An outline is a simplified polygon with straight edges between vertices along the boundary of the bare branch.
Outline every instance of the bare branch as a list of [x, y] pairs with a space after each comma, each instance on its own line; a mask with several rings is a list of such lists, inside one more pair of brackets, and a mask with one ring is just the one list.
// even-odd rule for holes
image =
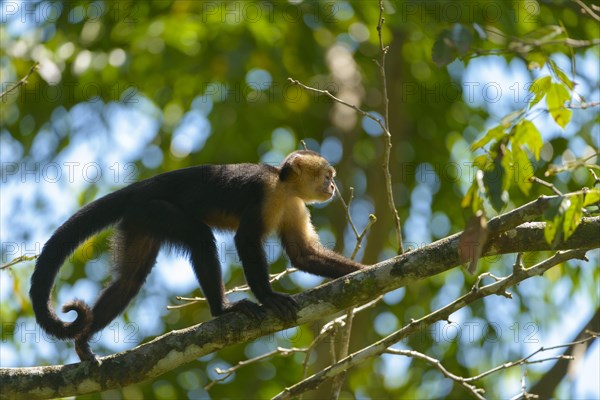
[[380, 73], [383, 94], [384, 114], [385, 120], [384, 137], [386, 140], [384, 148], [384, 154], [382, 166], [386, 182], [386, 192], [389, 208], [393, 218], [396, 233], [398, 254], [402, 254], [404, 250], [402, 233], [400, 217], [396, 208], [393, 194], [392, 179], [389, 166], [392, 144], [392, 136], [389, 127], [389, 101], [387, 89], [387, 83], [385, 67], [385, 58], [389, 47], [384, 46], [382, 34], [383, 25], [385, 21], [384, 16], [384, 9], [383, 0], [379, 0], [379, 15], [377, 29], [380, 47], [380, 59], [377, 63]]
[[[167, 309], [169, 310], [182, 308], [200, 302], [207, 302], [206, 298], [202, 297], [194, 297], [176, 296], [176, 300], [184, 301], [187, 303], [175, 305], [167, 305]], [[299, 271], [295, 268], [287, 268], [280, 273], [274, 274], [270, 274], [269, 282], [273, 283], [278, 281], [284, 277], [297, 271]], [[243, 292], [249, 292], [250, 290], [249, 286], [245, 284], [233, 288], [225, 292], [226, 296], [232, 293]]]
[[585, 250], [570, 250], [568, 251], [560, 252], [536, 265], [502, 279], [499, 281], [470, 292], [457, 299], [451, 303], [417, 320], [413, 320], [407, 325], [377, 342], [352, 354], [347, 357], [302, 381], [285, 389], [273, 398], [276, 399], [287, 399], [316, 388], [322, 383], [352, 368], [385, 352], [389, 347], [408, 336], [423, 329], [437, 321], [446, 320], [453, 313], [469, 304], [486, 296], [503, 293], [507, 288], [533, 276], [540, 275], [552, 267], [572, 258], [585, 259]]
[[25, 86], [28, 82], [28, 78], [37, 70], [39, 66], [39, 62], [35, 62], [26, 75], [15, 84], [15, 85], [1, 93], [0, 94], [0, 99], [2, 99], [7, 95], [21, 86]]
[[244, 367], [270, 358], [274, 356], [287, 356], [295, 354], [301, 352], [306, 352], [310, 349], [306, 348], [290, 348], [276, 347], [278, 348], [272, 351], [253, 358], [247, 359], [239, 362], [234, 366], [224, 370], [222, 370], [219, 368], [215, 368], [215, 370], [218, 374], [223, 375], [223, 377], [213, 380], [204, 387], [207, 391], [211, 389], [214, 385], [220, 382], [224, 381], [232, 375], [238, 370]]
[[571, 0], [574, 2], [578, 4], [581, 8], [582, 13], [588, 15], [595, 20], [599, 22], [600, 22], [600, 16], [597, 14], [581, 0]]
[[511, 368], [515, 366], [545, 362], [550, 360], [565, 359], [572, 359], [572, 356], [565, 355], [553, 356], [541, 359], [531, 360], [531, 358], [542, 352], [548, 351], [561, 348], [569, 347], [575, 344], [584, 343], [597, 337], [597, 334], [591, 334], [590, 336], [581, 340], [574, 342], [547, 347], [541, 347], [527, 356], [515, 361], [505, 363], [470, 378], [463, 378], [467, 382], [476, 381], [501, 370]]
[[481, 395], [485, 392], [484, 389], [477, 387], [466, 382], [465, 378], [456, 375], [448, 371], [442, 364], [440, 360], [434, 358], [413, 350], [404, 350], [389, 348], [384, 353], [404, 356], [421, 360], [426, 362], [436, 368], [446, 377], [458, 383], [466, 389], [472, 397], [482, 400], [486, 399]]
[[532, 182], [533, 182], [537, 183], [549, 188], [557, 195], [561, 196], [564, 194], [559, 190], [552, 184], [537, 177], [533, 176], [528, 179]]
[[5, 264], [0, 267], [0, 270], [9, 268], [13, 266], [22, 262], [30, 261], [38, 259], [38, 255], [28, 256], [24, 255], [16, 258]]

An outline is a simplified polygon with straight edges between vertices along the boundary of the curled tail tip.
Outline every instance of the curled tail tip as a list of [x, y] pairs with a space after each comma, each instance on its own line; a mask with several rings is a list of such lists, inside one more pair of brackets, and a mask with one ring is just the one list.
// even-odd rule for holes
[[65, 329], [70, 333], [69, 336], [72, 337], [78, 336], [79, 334], [88, 328], [92, 321], [92, 312], [89, 306], [83, 301], [79, 299], [76, 299], [63, 305], [62, 310], [65, 313], [70, 311], [74, 311], [78, 314], [75, 320], [69, 323], [64, 324]]
[[83, 314], [90, 313], [91, 311], [90, 307], [82, 300], [78, 299], [74, 299], [74, 300], [63, 305], [62, 310], [64, 312], [75, 311], [79, 314]]
[[48, 333], [52, 336], [62, 340], [73, 339], [80, 335], [90, 327], [92, 320], [92, 312], [88, 305], [81, 300], [76, 300], [66, 303], [62, 308], [63, 312], [75, 311], [77, 315], [76, 319], [71, 322], [64, 322], [58, 317], [47, 303], [36, 308], [36, 304], [34, 301], [34, 310], [36, 315], [36, 319], [39, 325]]

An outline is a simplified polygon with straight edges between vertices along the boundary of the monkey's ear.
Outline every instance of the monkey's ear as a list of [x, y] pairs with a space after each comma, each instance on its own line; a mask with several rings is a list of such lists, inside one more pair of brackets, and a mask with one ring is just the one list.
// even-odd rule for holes
[[302, 154], [296, 153], [294, 154], [293, 154], [289, 157], [288, 162], [293, 171], [298, 175], [301, 175], [302, 169], [303, 163], [304, 165], [304, 158], [305, 158]]
[[281, 167], [280, 175], [280, 179], [285, 181], [293, 174], [298, 176], [302, 175], [302, 170], [304, 163], [305, 156], [299, 153], [291, 153], [284, 161]]

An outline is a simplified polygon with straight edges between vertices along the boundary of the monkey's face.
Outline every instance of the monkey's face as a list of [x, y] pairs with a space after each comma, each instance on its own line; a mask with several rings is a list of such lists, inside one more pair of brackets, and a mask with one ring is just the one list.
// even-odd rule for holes
[[293, 172], [287, 180], [295, 193], [299, 197], [306, 203], [323, 202], [332, 198], [335, 192], [334, 178], [336, 173], [333, 167], [328, 163], [326, 159], [315, 153], [313, 154], [300, 151], [291, 154], [284, 162], [282, 168], [289, 166]]
[[326, 201], [330, 199], [334, 196], [335, 192], [335, 184], [333, 179], [335, 175], [335, 170], [331, 167], [328, 168], [330, 169], [321, 174], [322, 178], [321, 177], [320, 191], [323, 195], [322, 201]]
[[314, 168], [305, 175], [305, 179], [302, 186], [302, 194], [301, 196], [305, 202], [309, 203], [316, 202], [324, 202], [329, 200], [335, 195], [335, 184], [333, 179], [335, 175], [335, 170], [328, 164], [324, 165], [321, 165], [316, 168]]

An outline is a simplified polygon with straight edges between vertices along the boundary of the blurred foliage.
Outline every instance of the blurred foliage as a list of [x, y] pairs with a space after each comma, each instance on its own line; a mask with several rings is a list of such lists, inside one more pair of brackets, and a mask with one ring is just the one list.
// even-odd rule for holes
[[[372, 212], [379, 217], [358, 257], [368, 264], [394, 255], [393, 222], [388, 212], [381, 163], [384, 143], [377, 131], [354, 112], [289, 84], [288, 77], [334, 93], [368, 111], [383, 112], [381, 81], [375, 59], [379, 54], [377, 2], [323, 2], [99, 1], [3, 2], [0, 67], [2, 92], [25, 75], [36, 60], [41, 66], [25, 85], [2, 99], [0, 118], [3, 196], [11, 193], [2, 210], [2, 258], [34, 251], [75, 208], [126, 183], [165, 171], [202, 163], [277, 162], [304, 139], [310, 148], [322, 152], [337, 166], [339, 187], [347, 196], [349, 186], [355, 187], [352, 215], [360, 230]], [[468, 216], [481, 209], [489, 216], [551, 192], [548, 188], [508, 174], [513, 164], [524, 166], [526, 179], [533, 175], [548, 180], [564, 193], [594, 186], [585, 164], [597, 162], [599, 128], [597, 108], [584, 106], [598, 99], [598, 52], [599, 24], [573, 1], [397, 1], [385, 1], [384, 43], [389, 45], [386, 65], [393, 146], [391, 166], [395, 195], [408, 246], [416, 247], [462, 229]], [[576, 304], [569, 300], [580, 292], [593, 310], [597, 307], [598, 254], [587, 264], [570, 263], [514, 291], [515, 299], [488, 299], [463, 310], [453, 321], [462, 335], [452, 334], [452, 324], [439, 324], [399, 344], [439, 358], [453, 374], [468, 376], [522, 355], [560, 327], [563, 312]], [[155, 381], [85, 398], [193, 398], [207, 396], [202, 387], [215, 377], [214, 370], [282, 346], [307, 346], [322, 326], [302, 326], [290, 342], [281, 334], [224, 350], [172, 371]], [[350, 350], [366, 346], [401, 324], [425, 314], [469, 289], [475, 278], [456, 270], [387, 295], [384, 302], [357, 317]], [[422, 363], [386, 356], [350, 371], [343, 396], [382, 398], [465, 397], [465, 392]], [[1, 274], [3, 336], [14, 336], [12, 366], [74, 361], [70, 345], [54, 343], [43, 351], [20, 336], [19, 324], [33, 325], [32, 311], [25, 297], [30, 269]], [[267, 398], [302, 378], [302, 357], [279, 357], [239, 370], [233, 378], [210, 389], [213, 398]], [[161, 281], [152, 278], [122, 319], [128, 323], [143, 315], [161, 319], [156, 335], [210, 318], [206, 307], [191, 306], [171, 311], [148, 312], [144, 298], [161, 298], [164, 304], [185, 293], [168, 290]], [[78, 254], [64, 266], [57, 287], [59, 304], [86, 276], [97, 283], [108, 277], [107, 234], [92, 240], [100, 254], [93, 266]], [[355, 244], [341, 206], [335, 202], [326, 207], [312, 207], [313, 218], [325, 242], [348, 255]], [[502, 87], [504, 97], [516, 97], [499, 108], [495, 101], [474, 101], [471, 94], [500, 79], [483, 69], [494, 64], [521, 86]], [[67, 170], [70, 161], [100, 165], [103, 178], [48, 179], [51, 165]], [[512, 371], [485, 379], [488, 396], [511, 396], [520, 391], [520, 372]], [[481, 259], [478, 269], [507, 274], [514, 257]], [[327, 342], [311, 357], [310, 372], [330, 364]], [[56, 189], [76, 200], [57, 214]], [[240, 267], [227, 271], [228, 288], [244, 282]], [[287, 278], [276, 286], [288, 292], [303, 290], [299, 280]], [[287, 260], [277, 252], [272, 272], [283, 270]], [[116, 351], [102, 342], [95, 345], [100, 355]], [[327, 385], [306, 398], [328, 397]], [[527, 266], [544, 258], [539, 254], [526, 254]], [[475, 178], [477, 168], [483, 171], [483, 186]], [[149, 339], [143, 335], [119, 350]], [[530, 380], [540, 375], [543, 368], [529, 371]]]

